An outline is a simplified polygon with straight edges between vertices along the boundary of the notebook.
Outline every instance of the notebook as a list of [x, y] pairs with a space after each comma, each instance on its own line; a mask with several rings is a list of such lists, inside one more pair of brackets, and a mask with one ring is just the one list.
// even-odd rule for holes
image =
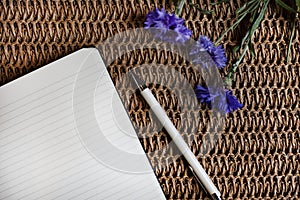
[[97, 49], [93, 48], [87, 48], [78, 51], [37, 70], [12, 82], [0, 87], [0, 200], [13, 200], [20, 199], [29, 200], [52, 199], [63, 200], [70, 199], [75, 200], [98, 199], [166, 199], [139, 141], [129, 118]]

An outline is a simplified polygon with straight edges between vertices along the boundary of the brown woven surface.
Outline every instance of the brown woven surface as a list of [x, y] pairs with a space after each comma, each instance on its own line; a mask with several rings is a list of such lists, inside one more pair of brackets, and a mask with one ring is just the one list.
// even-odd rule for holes
[[[220, 190], [224, 199], [268, 198], [275, 199], [280, 198], [293, 199], [300, 198], [300, 174], [299, 98], [299, 63], [300, 55], [299, 30], [300, 22], [298, 18], [291, 54], [291, 62], [286, 63], [285, 54], [291, 28], [288, 22], [288, 15], [272, 5], [254, 37], [256, 57], [251, 59], [248, 54], [235, 76], [236, 83], [232, 87], [235, 94], [245, 106], [243, 109], [228, 115], [219, 140], [209, 155], [202, 157], [199, 151], [201, 142], [206, 135], [205, 126], [208, 120], [208, 110], [203, 106], [199, 108], [199, 112], [192, 112], [182, 109], [175, 94], [168, 88], [153, 84], [151, 88], [187, 141], [203, 166]], [[165, 6], [170, 12], [175, 10], [173, 3], [146, 0], [126, 1], [59, 1], [41, 0], [37, 1], [21, 0], [13, 1], [5, 0], [0, 2], [0, 84], [2, 85], [46, 64], [51, 62], [83, 47], [96, 46], [109, 37], [122, 31], [142, 26], [145, 14], [156, 6]], [[207, 198], [189, 171], [183, 159], [178, 157], [175, 150], [166, 146], [170, 141], [164, 131], [156, 131], [153, 136], [140, 140], [146, 152], [150, 152], [167, 147], [163, 152], [150, 154], [149, 158], [154, 168], [155, 172], [167, 198], [174, 199], [198, 199]], [[160, 51], [145, 50], [126, 55], [112, 64], [109, 69], [115, 83], [127, 70], [152, 61], [177, 70], [194, 86], [200, 80], [196, 70], [176, 55]], [[186, 19], [188, 27], [193, 30], [194, 37], [204, 34], [215, 39], [231, 24], [235, 9], [240, 5], [241, 1], [218, 5], [214, 17], [202, 15], [196, 10], [188, 6], [184, 8], [182, 17]], [[141, 99], [134, 94], [130, 102], [122, 95], [124, 101], [130, 109], [129, 113], [138, 129], [139, 134], [151, 134], [151, 129], [145, 131], [142, 127], [150, 123], [147, 108]], [[240, 31], [230, 32], [223, 41], [231, 63], [233, 58], [230, 48], [236, 44]], [[197, 0], [202, 9], [211, 9], [207, 0]], [[199, 114], [201, 123], [195, 125], [192, 119]], [[178, 88], [179, 95], [184, 95], [184, 88]], [[121, 86], [118, 88], [121, 94], [127, 90]], [[166, 168], [160, 167], [160, 163], [166, 163]], [[241, 33], [246, 28], [240, 27]], [[198, 130], [195, 134], [190, 130]]]

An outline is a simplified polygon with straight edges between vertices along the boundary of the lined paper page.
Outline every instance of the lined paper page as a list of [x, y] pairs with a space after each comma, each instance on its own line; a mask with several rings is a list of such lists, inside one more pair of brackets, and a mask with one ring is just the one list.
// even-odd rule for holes
[[[29, 199], [27, 200], [41, 199], [45, 200], [49, 199], [79, 199], [165, 199], [161, 189], [137, 137], [99, 54], [96, 49], [83, 49], [48, 65], [0, 88], [0, 200]], [[90, 116], [90, 111], [85, 103], [88, 99], [89, 85], [95, 88], [93, 102], [94, 115]], [[91, 82], [96, 73], [101, 73], [95, 87]], [[132, 164], [122, 170], [122, 165], [126, 166], [127, 162], [138, 158], [138, 162]], [[133, 173], [130, 169], [136, 169], [143, 169], [145, 173]], [[118, 152], [125, 152], [129, 157], [124, 156]], [[93, 122], [90, 118], [97, 119]]]

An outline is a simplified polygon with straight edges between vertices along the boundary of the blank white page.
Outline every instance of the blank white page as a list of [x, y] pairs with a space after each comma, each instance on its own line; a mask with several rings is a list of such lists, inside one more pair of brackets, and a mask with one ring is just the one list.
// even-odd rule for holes
[[13, 200], [20, 199], [37, 200], [58, 199], [63, 200], [70, 199], [74, 200], [93, 199], [165, 199], [164, 195], [138, 139], [128, 116], [124, 108], [100, 56], [97, 50], [93, 48], [88, 48], [76, 52], [1, 87], [0, 88], [0, 200]]

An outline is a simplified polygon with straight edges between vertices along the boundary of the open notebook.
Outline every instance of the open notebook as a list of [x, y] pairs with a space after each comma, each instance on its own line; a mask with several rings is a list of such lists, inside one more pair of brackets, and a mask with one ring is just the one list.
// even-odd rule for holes
[[70, 199], [74, 200], [89, 199], [165, 199], [164, 195], [150, 165], [119, 97], [97, 50], [93, 48], [87, 48], [74, 53], [1, 87], [0, 88], [0, 200], [10, 200], [21, 199], [36, 200], [59, 199], [63, 200]]

